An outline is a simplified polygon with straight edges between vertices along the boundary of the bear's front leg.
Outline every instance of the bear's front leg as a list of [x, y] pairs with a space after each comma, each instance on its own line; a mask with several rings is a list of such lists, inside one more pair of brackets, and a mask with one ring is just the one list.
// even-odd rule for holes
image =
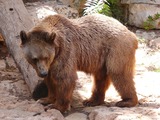
[[41, 99], [39, 98], [44, 98], [48, 96], [48, 88], [44, 80], [42, 81], [40, 81], [35, 88], [32, 94], [33, 99], [36, 100]]
[[56, 87], [55, 86], [56, 90], [56, 98], [55, 103], [46, 107], [46, 109], [50, 109], [53, 108], [58, 110], [63, 113], [68, 110], [70, 109], [70, 104], [72, 97], [73, 91], [75, 87], [75, 81], [74, 77], [72, 78], [68, 78], [64, 80], [55, 80], [57, 81], [52, 83], [55, 83]]
[[48, 77], [44, 79], [44, 83], [46, 84], [48, 90], [46, 91], [48, 91], [48, 95], [45, 97], [38, 100], [38, 102], [44, 105], [53, 104], [55, 103], [56, 99], [56, 85], [52, 83], [53, 81], [49, 75]]
[[42, 98], [38, 100], [38, 103], [42, 103], [41, 104], [46, 106], [46, 105], [50, 104], [54, 104], [55, 100], [55, 98], [47, 97], [43, 98]]

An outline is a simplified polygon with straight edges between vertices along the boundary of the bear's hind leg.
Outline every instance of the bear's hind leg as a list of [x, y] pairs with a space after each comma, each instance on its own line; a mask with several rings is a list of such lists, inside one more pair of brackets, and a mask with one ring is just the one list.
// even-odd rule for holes
[[90, 99], [86, 100], [83, 101], [83, 105], [86, 106], [94, 106], [104, 104], [105, 94], [106, 90], [108, 89], [110, 85], [110, 81], [109, 76], [106, 75], [106, 71], [104, 70], [100, 71], [100, 72], [95, 74], [94, 77], [94, 84], [93, 86], [92, 95]]
[[132, 75], [115, 74], [113, 74], [112, 77], [112, 81], [114, 86], [120, 95], [122, 99], [123, 100], [118, 102], [117, 101], [116, 106], [121, 107], [132, 107], [136, 105], [137, 105], [138, 101], [137, 94], [136, 96], [136, 91], [134, 85], [134, 83]]

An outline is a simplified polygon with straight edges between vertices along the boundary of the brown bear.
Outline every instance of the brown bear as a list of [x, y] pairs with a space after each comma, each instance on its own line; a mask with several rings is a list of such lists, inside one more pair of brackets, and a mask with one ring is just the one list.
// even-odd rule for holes
[[75, 87], [75, 83], [77, 78], [77, 71], [84, 71], [85, 73], [93, 75], [94, 79], [94, 84], [91, 98], [83, 102], [84, 105], [89, 106], [94, 106], [99, 105], [104, 103], [105, 93], [109, 87], [111, 82], [112, 82], [122, 99], [122, 100], [116, 103], [116, 106], [123, 107], [130, 107], [134, 106], [139, 102], [137, 97], [133, 79], [134, 75], [135, 61], [135, 52], [138, 45], [136, 36], [123, 25], [118, 21], [113, 18], [98, 14], [95, 14], [82, 17], [78, 19], [69, 19], [64, 17], [60, 15], [52, 15], [47, 17], [43, 20], [36, 26], [27, 33], [21, 30], [20, 35], [22, 43], [22, 48], [24, 52], [25, 56], [28, 61], [35, 69], [40, 77], [43, 77], [48, 89], [48, 97], [41, 99], [42, 104], [52, 103], [52, 107], [57, 109], [63, 112], [69, 108], [72, 96], [73, 91]]

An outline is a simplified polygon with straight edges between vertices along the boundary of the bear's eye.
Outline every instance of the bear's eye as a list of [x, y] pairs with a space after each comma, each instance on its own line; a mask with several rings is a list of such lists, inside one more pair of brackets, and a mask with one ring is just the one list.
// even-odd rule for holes
[[32, 60], [35, 65], [38, 61], [38, 59], [37, 58], [33, 58]]
[[48, 57], [44, 57], [44, 60], [48, 60]]

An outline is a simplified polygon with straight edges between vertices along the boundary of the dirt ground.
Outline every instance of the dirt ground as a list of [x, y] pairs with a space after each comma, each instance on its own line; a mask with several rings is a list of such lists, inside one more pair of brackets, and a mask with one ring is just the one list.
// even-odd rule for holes
[[[92, 107], [83, 107], [82, 100], [88, 98], [91, 94], [91, 87], [92, 85], [90, 76], [85, 74], [81, 72], [78, 72], [79, 77], [74, 95], [74, 99], [72, 103], [72, 107], [71, 111], [67, 113], [62, 116], [60, 112], [56, 110], [52, 110], [44, 111], [44, 107], [32, 99], [31, 95], [26, 84], [23, 79], [21, 74], [14, 63], [14, 62], [3, 42], [0, 43], [0, 120], [65, 120], [125, 120], [156, 120], [160, 119], [160, 92], [159, 88], [160, 84], [160, 53], [159, 49], [152, 48], [148, 47], [148, 39], [150, 40], [159, 37], [160, 32], [156, 30], [150, 31], [146, 31], [139, 29], [135, 29], [131, 28], [140, 38], [139, 47], [136, 54], [137, 61], [136, 64], [135, 84], [139, 100], [139, 104], [133, 108], [118, 108], [113, 105], [120, 99], [120, 98], [112, 85], [106, 94], [106, 104], [102, 106]], [[35, 15], [33, 11], [40, 6], [36, 2], [36, 5], [30, 4], [28, 8], [31, 15]], [[147, 39], [146, 35], [151, 34], [152, 38], [148, 38]], [[42, 11], [43, 15], [45, 13]]]

